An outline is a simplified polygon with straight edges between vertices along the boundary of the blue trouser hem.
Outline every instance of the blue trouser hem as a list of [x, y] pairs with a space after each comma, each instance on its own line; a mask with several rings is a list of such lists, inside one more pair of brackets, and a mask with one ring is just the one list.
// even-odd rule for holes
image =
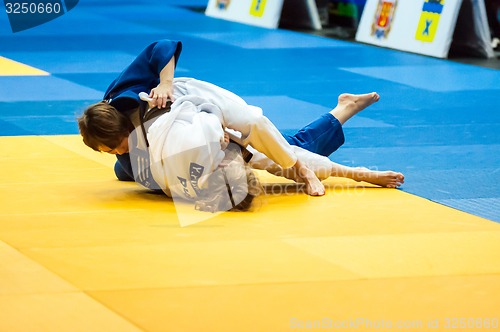
[[[331, 113], [326, 113], [316, 120], [305, 126], [293, 135], [282, 134], [289, 144], [297, 146], [314, 153], [325, 156], [329, 156], [331, 154], [344, 144], [345, 139], [342, 126], [338, 120]], [[134, 181], [134, 177], [129, 154], [117, 155], [117, 161], [114, 168], [115, 174], [120, 181]]]
[[325, 156], [329, 156], [331, 154], [344, 144], [345, 138], [341, 124], [331, 113], [326, 113], [316, 120], [307, 125], [301, 129], [294, 135], [283, 135], [290, 145], [295, 145], [314, 153]]

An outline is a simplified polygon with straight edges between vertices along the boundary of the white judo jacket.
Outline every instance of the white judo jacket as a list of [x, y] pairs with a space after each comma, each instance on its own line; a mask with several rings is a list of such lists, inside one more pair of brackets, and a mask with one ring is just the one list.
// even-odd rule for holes
[[150, 147], [149, 149], [152, 175], [155, 180], [169, 196], [187, 199], [195, 199], [198, 195], [205, 178], [215, 170], [224, 158], [222, 147], [224, 140], [224, 132], [221, 122], [222, 115], [220, 109], [216, 106], [207, 102], [202, 98], [194, 96], [185, 96], [178, 99], [172, 106], [171, 111], [157, 118], [149, 128], [147, 135]]

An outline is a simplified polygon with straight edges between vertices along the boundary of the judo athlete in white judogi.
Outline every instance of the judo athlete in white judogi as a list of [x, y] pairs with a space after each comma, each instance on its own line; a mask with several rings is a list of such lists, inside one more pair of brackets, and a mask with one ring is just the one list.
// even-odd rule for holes
[[[358, 181], [366, 181], [386, 187], [398, 187], [405, 180], [401, 173], [389, 171], [382, 172], [344, 166], [334, 163], [327, 158], [310, 152], [299, 147], [289, 145], [276, 128], [262, 113], [262, 109], [250, 105], [234, 94], [210, 83], [188, 78], [176, 78], [173, 85], [175, 101], [171, 106], [171, 111], [149, 121], [143, 126], [147, 133], [143, 140], [141, 133], [133, 136], [138, 140], [129, 140], [129, 150], [143, 149], [147, 142], [149, 146], [150, 168], [154, 179], [169, 197], [205, 203], [197, 205], [202, 209], [211, 211], [237, 209], [250, 196], [255, 197], [258, 193], [255, 189], [256, 178], [246, 166], [258, 169], [266, 170], [273, 174], [286, 177], [298, 182], [307, 182], [310, 177], [305, 177], [294, 167], [298, 163], [313, 173], [318, 181], [331, 176], [339, 176], [351, 178]], [[343, 123], [355, 114], [379, 99], [376, 93], [361, 95], [341, 94], [337, 107], [330, 112]], [[324, 187], [314, 186], [305, 190], [320, 191], [312, 194], [320, 195], [324, 194]], [[134, 168], [134, 174], [139, 174], [145, 170]], [[250, 151], [249, 159], [244, 160], [246, 150]], [[250, 204], [244, 204], [243, 209], [247, 209]]]
[[[109, 86], [102, 101], [90, 105], [78, 119], [78, 125], [84, 143], [94, 150], [114, 154], [118, 157], [114, 169], [117, 178], [122, 181], [135, 181], [150, 189], [159, 188], [148, 171], [149, 157], [147, 150], [136, 149], [136, 155], [128, 154], [128, 139], [131, 133], [139, 124], [137, 120], [141, 118], [138, 114], [141, 104], [138, 93], [145, 92], [151, 99], [151, 105], [159, 108], [155, 115], [150, 112], [151, 117], [157, 116], [163, 111], [167, 110], [168, 99], [174, 102], [174, 70], [182, 49], [181, 41], [162, 40], [149, 44], [132, 63], [123, 70]], [[283, 138], [290, 144], [300, 146], [310, 151], [328, 156], [343, 143], [344, 135], [337, 135], [341, 123], [333, 117], [326, 115], [309, 124], [292, 136], [287, 134], [277, 135], [277, 129], [263, 116], [253, 117], [237, 111], [251, 108], [235, 95], [207, 84], [187, 84], [185, 79], [183, 92], [178, 88], [175, 95], [198, 94], [219, 106], [224, 115], [222, 124], [229, 128], [234, 127], [243, 134], [241, 138], [263, 150], [268, 146], [267, 156], [286, 168], [295, 160], [294, 168], [306, 184], [306, 192], [311, 195], [324, 195], [324, 188], [317, 178], [290, 153], [290, 148], [284, 143]], [[137, 177], [133, 175], [132, 167], [144, 169]], [[183, 83], [177, 80], [179, 87]], [[272, 132], [265, 129], [270, 128]]]

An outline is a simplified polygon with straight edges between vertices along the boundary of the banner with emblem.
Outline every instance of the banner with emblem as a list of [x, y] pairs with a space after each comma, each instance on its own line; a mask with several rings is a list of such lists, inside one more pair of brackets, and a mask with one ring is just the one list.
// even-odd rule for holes
[[209, 0], [205, 13], [205, 14], [209, 16], [247, 24], [270, 28], [277, 28], [279, 23], [284, 0]]
[[[463, 2], [472, 0], [408, 0], [368, 0], [365, 6], [356, 35], [356, 40], [364, 43], [442, 58], [447, 58], [453, 38], [460, 10]], [[473, 9], [481, 14], [481, 8], [484, 4], [483, 0], [473, 0]], [[476, 14], [476, 26], [487, 22], [486, 18]]]

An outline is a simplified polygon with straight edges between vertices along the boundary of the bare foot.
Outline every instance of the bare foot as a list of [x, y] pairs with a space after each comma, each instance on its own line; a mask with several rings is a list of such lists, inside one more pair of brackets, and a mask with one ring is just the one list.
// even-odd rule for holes
[[313, 171], [306, 167], [307, 166], [300, 165], [300, 162], [298, 162], [299, 166], [297, 169], [299, 177], [303, 180], [306, 186], [306, 193], [311, 196], [321, 196], [325, 195], [325, 187], [318, 178]]
[[356, 168], [353, 179], [357, 181], [362, 181], [388, 188], [396, 188], [400, 186], [404, 183], [404, 176], [402, 173], [391, 171], [376, 171], [370, 170], [366, 168]]
[[365, 94], [357, 94], [359, 95], [345, 93], [340, 95], [338, 99], [338, 103], [336, 107], [330, 112], [333, 115], [343, 124], [349, 119], [353, 116], [379, 100], [380, 96], [375, 92]]
[[344, 93], [339, 96], [338, 101], [338, 105], [344, 105], [347, 107], [352, 107], [356, 111], [360, 111], [380, 100], [380, 96], [375, 92], [364, 94], [352, 94]]
[[310, 179], [306, 179], [304, 178], [306, 186], [306, 191], [308, 195], [313, 196], [321, 196], [325, 195], [325, 188], [324, 186], [316, 176], [313, 177], [315, 178]]

